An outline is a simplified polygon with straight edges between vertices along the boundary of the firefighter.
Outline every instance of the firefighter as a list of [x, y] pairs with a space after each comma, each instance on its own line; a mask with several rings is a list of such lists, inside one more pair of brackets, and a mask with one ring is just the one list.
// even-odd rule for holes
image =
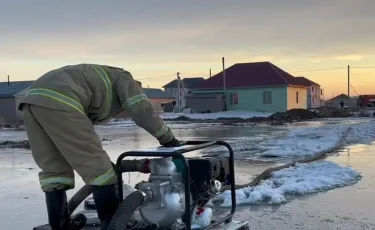
[[40, 169], [39, 178], [41, 189], [45, 193], [49, 224], [53, 230], [77, 229], [87, 220], [70, 218], [67, 208], [67, 202], [66, 191], [75, 187], [74, 170], [78, 173], [85, 183], [91, 185], [98, 215], [103, 229], [107, 228], [112, 217], [118, 206], [118, 200], [115, 188], [116, 180], [115, 171], [109, 157], [102, 147], [101, 141], [95, 131], [93, 124], [103, 122], [123, 111], [127, 112], [136, 124], [144, 129], [156, 138], [161, 145], [170, 147], [179, 146], [179, 142], [174, 136], [170, 129], [154, 110], [152, 105], [144, 93], [139, 83], [135, 81], [130, 73], [120, 68], [103, 65], [89, 64], [79, 64], [61, 67], [46, 73], [34, 82], [28, 90], [19, 108], [24, 113], [24, 122], [32, 153], [33, 158]]

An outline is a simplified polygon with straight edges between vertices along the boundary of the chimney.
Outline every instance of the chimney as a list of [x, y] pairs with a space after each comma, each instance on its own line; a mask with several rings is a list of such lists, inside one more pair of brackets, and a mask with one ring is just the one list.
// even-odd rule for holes
[[8, 87], [10, 84], [10, 78], [8, 74], [7, 78], [8, 76]]

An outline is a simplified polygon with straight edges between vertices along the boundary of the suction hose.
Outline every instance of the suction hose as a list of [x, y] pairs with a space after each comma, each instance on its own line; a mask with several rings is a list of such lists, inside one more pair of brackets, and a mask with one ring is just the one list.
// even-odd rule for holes
[[127, 228], [128, 223], [136, 209], [144, 203], [146, 199], [146, 195], [143, 192], [139, 191], [134, 191], [136, 192], [133, 192], [123, 200], [113, 217], [108, 228], [108, 230], [126, 230]]
[[[70, 214], [73, 214], [77, 207], [92, 193], [92, 189], [90, 185], [84, 185], [68, 202], [68, 209]], [[122, 172], [144, 172], [146, 173], [145, 169], [145, 165], [146, 159], [141, 159], [143, 160], [124, 160], [121, 162], [121, 166]], [[115, 169], [115, 165], [112, 163], [114, 166]]]
[[68, 202], [68, 210], [70, 214], [73, 214], [77, 207], [92, 193], [92, 189], [91, 186], [87, 185], [85, 185], [76, 193], [73, 196]]

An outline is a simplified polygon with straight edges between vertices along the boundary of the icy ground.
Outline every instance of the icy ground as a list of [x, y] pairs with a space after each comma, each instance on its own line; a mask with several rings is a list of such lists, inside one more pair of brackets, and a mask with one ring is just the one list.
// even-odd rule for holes
[[261, 143], [260, 144], [263, 156], [276, 156], [280, 157], [291, 156], [310, 156], [320, 151], [334, 147], [348, 129], [351, 128], [352, 130], [349, 135], [347, 143], [364, 144], [368, 144], [374, 141], [375, 131], [375, 122], [371, 119], [358, 120], [358, 123], [340, 124], [335, 124], [311, 127], [300, 127], [293, 129], [282, 138], [275, 140], [267, 140]]
[[[244, 127], [232, 126], [221, 126], [217, 124], [192, 124], [184, 125], [168, 122], [178, 138], [185, 140], [194, 139], [219, 139], [226, 140], [232, 144], [236, 154], [236, 181], [238, 185], [248, 182], [257, 174], [269, 167], [303, 156], [312, 154], [335, 145], [348, 127], [353, 128], [347, 139], [345, 146], [360, 144], [369, 145], [375, 141], [375, 123], [370, 119], [328, 119], [310, 122], [298, 123], [285, 127], [255, 126]], [[0, 220], [3, 220], [3, 225], [0, 229], [32, 229], [34, 225], [42, 224], [47, 221], [43, 194], [40, 190], [38, 182], [38, 168], [33, 161], [29, 150], [0, 149], [0, 205]], [[237, 190], [237, 203], [242, 205], [249, 204], [279, 204], [294, 200], [295, 195], [304, 195], [337, 188], [354, 184], [364, 176], [359, 168], [351, 168], [342, 163], [338, 164], [331, 161], [323, 161], [310, 164], [303, 164], [274, 173], [270, 178], [254, 188], [248, 188]], [[116, 159], [119, 153], [136, 148], [156, 146], [157, 142], [144, 131], [133, 124], [125, 122], [119, 123], [114, 122], [110, 125], [95, 127], [102, 138], [109, 138], [102, 143], [112, 160]], [[0, 131], [0, 140], [25, 140], [26, 136], [23, 131]], [[215, 202], [228, 206], [228, 194], [226, 193], [215, 198]], [[76, 179], [76, 189], [68, 192], [69, 198], [84, 184], [77, 174]], [[135, 174], [131, 174], [131, 184], [147, 178], [146, 176]], [[223, 148], [215, 148], [203, 153], [224, 153]], [[267, 162], [263, 165], [256, 164], [254, 160]], [[21, 220], [26, 224], [18, 225]], [[341, 155], [348, 153], [336, 153]], [[127, 175], [124, 178], [127, 183]], [[265, 156], [275, 156], [270, 158]]]
[[[299, 164], [295, 167], [286, 168], [272, 173], [270, 178], [261, 182], [258, 186], [252, 187], [248, 187], [236, 190], [237, 204], [254, 204], [258, 203], [269, 204], [278, 204], [287, 202], [287, 195], [300, 195], [313, 193], [321, 191], [349, 185], [355, 183], [361, 178], [361, 174], [352, 168], [341, 166], [331, 162], [322, 161], [305, 164]], [[371, 119], [360, 119], [344, 124], [317, 125], [312, 127], [290, 127], [289, 131], [275, 139], [269, 139], [258, 143], [259, 149], [264, 151], [260, 155], [266, 157], [266, 156], [283, 157], [296, 157], [311, 156], [319, 152], [335, 146], [343, 136], [344, 133], [350, 129], [349, 134], [345, 140], [346, 145], [351, 144], [368, 144], [375, 143], [375, 120]], [[213, 204], [223, 206], [231, 206], [230, 191], [226, 191], [212, 200]], [[237, 146], [236, 150], [243, 150], [243, 143]]]
[[[361, 177], [360, 173], [348, 167], [340, 166], [332, 162], [324, 161], [320, 162], [314, 162], [310, 164], [299, 164], [294, 167], [283, 169], [279, 171], [273, 172], [270, 178], [261, 182], [258, 186], [245, 188], [236, 190], [236, 198], [237, 204], [255, 204], [259, 203], [278, 204], [287, 202], [286, 195], [303, 195], [349, 185], [357, 182]], [[231, 196], [230, 191], [226, 191], [212, 199], [213, 204], [223, 206], [231, 206]]]
[[181, 116], [185, 116], [194, 119], [200, 119], [204, 120], [215, 119], [224, 117], [228, 118], [233, 117], [247, 119], [245, 118], [260, 117], [267, 117], [271, 115], [272, 115], [272, 113], [264, 112], [258, 112], [238, 111], [224, 111], [226, 112], [208, 113], [204, 114], [200, 113], [193, 114], [177, 113], [165, 113], [161, 115], [161, 117], [166, 118], [172, 119]]

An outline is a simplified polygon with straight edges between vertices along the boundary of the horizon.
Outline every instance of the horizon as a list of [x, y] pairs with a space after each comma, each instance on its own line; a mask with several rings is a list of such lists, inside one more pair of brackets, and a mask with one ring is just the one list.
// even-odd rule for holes
[[27, 1], [10, 1], [0, 0], [3, 6], [0, 10], [0, 20], [7, 23], [1, 24], [0, 51], [0, 82], [6, 82], [9, 74], [11, 81], [35, 80], [43, 74], [51, 70], [62, 66], [81, 63], [93, 63], [117, 66], [130, 71], [135, 79], [142, 82], [143, 87], [158, 88], [175, 79], [178, 71], [181, 78], [190, 77], [208, 77], [210, 68], [213, 76], [222, 71], [221, 57], [225, 57], [225, 67], [227, 68], [235, 63], [269, 61], [295, 77], [303, 76], [321, 85], [324, 90], [325, 98], [330, 99], [332, 95], [347, 94], [347, 66], [350, 65], [350, 95], [375, 94], [375, 48], [373, 44], [375, 37], [375, 31], [371, 30], [375, 17], [371, 9], [375, 9], [375, 1], [363, 0], [356, 2], [349, 0], [314, 1], [301, 3], [297, 0], [289, 0], [269, 2], [260, 2], [253, 0], [245, 0], [227, 1], [223, 0], [203, 1], [176, 2], [172, 0], [161, 0], [157, 2], [136, 1], [114, 1], [109, 4], [84, 0], [74, 3], [74, 9], [67, 1], [63, 3], [40, 0], [38, 4]]

